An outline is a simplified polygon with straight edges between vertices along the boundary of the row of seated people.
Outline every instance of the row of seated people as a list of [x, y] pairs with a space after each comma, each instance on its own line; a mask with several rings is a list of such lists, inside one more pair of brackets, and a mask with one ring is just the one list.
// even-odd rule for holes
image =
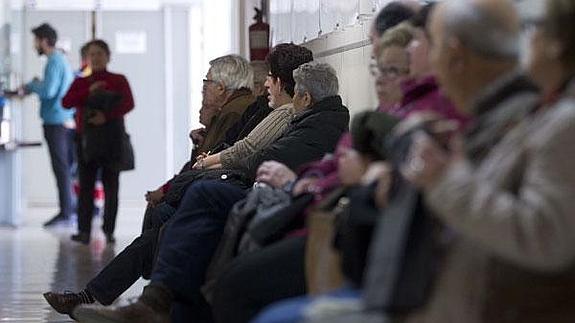
[[[459, 0], [421, 7], [394, 1], [380, 12], [374, 24], [374, 74], [380, 105], [376, 111], [356, 115], [348, 132], [349, 114], [340, 97], [336, 72], [327, 64], [313, 62], [313, 53], [301, 46], [286, 43], [275, 46], [268, 57], [269, 73], [265, 81], [270, 109], [251, 123], [247, 111], [262, 111], [264, 101], [251, 95], [253, 72], [243, 58], [232, 55], [214, 59], [204, 82], [204, 106], [219, 107], [204, 129], [191, 134], [198, 144], [191, 160], [176, 177], [148, 196], [150, 204], [146, 212], [142, 234], [77, 294], [45, 293], [45, 297], [55, 309], [83, 322], [372, 322], [459, 323], [490, 322], [567, 323], [574, 317], [575, 220], [572, 216], [575, 175], [570, 162], [575, 157], [574, 40], [575, 4], [561, 0], [546, 0], [544, 17], [531, 22], [530, 55], [524, 71], [519, 64], [521, 24], [513, 2], [505, 0]], [[110, 305], [140, 277], [151, 279], [138, 300], [128, 306], [106, 307], [88, 304]], [[235, 141], [225, 138], [231, 128], [246, 136]]]

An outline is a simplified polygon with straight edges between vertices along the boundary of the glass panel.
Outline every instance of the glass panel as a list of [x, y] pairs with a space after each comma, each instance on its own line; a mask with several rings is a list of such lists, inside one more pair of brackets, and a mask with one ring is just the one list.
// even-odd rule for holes
[[271, 32], [272, 45], [292, 41], [292, 37], [291, 33], [293, 0], [271, 0], [270, 3], [270, 10]]
[[359, 1], [361, 0], [346, 1], [320, 0], [320, 27], [323, 34], [331, 32], [356, 23], [359, 12]]
[[320, 17], [319, 12], [320, 4], [320, 0], [293, 0], [293, 15], [292, 36], [293, 43], [299, 43], [316, 38], [320, 30]]

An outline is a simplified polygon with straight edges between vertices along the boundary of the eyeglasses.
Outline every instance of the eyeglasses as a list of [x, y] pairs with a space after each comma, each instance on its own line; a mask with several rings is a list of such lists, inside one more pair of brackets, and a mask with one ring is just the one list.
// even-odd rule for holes
[[380, 78], [391, 79], [396, 78], [402, 75], [405, 75], [409, 73], [409, 69], [407, 68], [402, 68], [394, 66], [378, 66], [377, 64], [373, 63], [374, 64], [370, 64], [370, 72], [373, 77]]
[[204, 84], [216, 82], [215, 80], [205, 79], [203, 79], [203, 82]]

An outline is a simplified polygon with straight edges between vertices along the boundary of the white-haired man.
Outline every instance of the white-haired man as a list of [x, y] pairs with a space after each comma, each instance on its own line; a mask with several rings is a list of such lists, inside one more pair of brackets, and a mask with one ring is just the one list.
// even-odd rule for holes
[[206, 130], [206, 135], [201, 144], [193, 150], [195, 155], [207, 152], [214, 149], [224, 140], [227, 130], [239, 120], [248, 106], [255, 101], [252, 91], [254, 84], [253, 80], [254, 76], [252, 67], [245, 59], [237, 55], [227, 55], [215, 59], [210, 62], [210, 68], [203, 82], [203, 105], [214, 106], [221, 106], [219, 110], [213, 117]]

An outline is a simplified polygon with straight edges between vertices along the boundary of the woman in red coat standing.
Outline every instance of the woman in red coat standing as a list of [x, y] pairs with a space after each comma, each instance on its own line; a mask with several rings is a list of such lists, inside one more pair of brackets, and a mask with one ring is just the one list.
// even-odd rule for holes
[[124, 115], [134, 108], [134, 103], [129, 84], [125, 76], [107, 71], [107, 66], [110, 60], [110, 49], [106, 42], [99, 40], [93, 40], [88, 45], [88, 55], [93, 73], [88, 77], [76, 79], [61, 102], [65, 108], [76, 108], [76, 116], [78, 139], [78, 160], [80, 187], [78, 211], [78, 234], [73, 235], [70, 239], [85, 244], [89, 244], [93, 211], [94, 207], [93, 198], [93, 192], [98, 170], [102, 169], [102, 178], [105, 194], [104, 220], [103, 228], [108, 244], [115, 241], [113, 234], [118, 207], [119, 171], [118, 163], [121, 158], [122, 140], [124, 133]]

